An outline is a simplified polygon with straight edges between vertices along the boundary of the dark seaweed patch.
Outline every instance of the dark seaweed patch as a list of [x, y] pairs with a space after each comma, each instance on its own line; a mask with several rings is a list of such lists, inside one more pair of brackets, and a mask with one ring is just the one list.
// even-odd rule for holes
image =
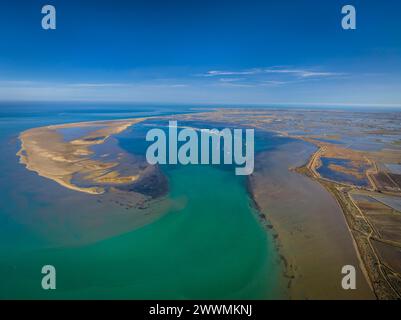
[[154, 198], [160, 197], [165, 195], [168, 191], [168, 181], [166, 176], [161, 172], [159, 168], [155, 167], [151, 167], [137, 182], [136, 180], [133, 184], [121, 186], [116, 187], [117, 189], [127, 191], [136, 192]]

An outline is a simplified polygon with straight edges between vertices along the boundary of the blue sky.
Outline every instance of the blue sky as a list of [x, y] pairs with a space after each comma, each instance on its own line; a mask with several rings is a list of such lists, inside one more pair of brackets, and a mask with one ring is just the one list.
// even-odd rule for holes
[[[28, 0], [2, 0], [0, 6], [0, 100], [96, 101], [151, 102], [205, 104], [296, 104], [329, 105], [401, 105], [401, 1], [393, 0], [376, 1], [298, 0], [265, 1], [185, 0], [154, 1], [50, 0], [46, 1]], [[57, 9], [57, 30], [47, 32], [41, 28], [41, 6], [52, 3]], [[353, 3], [357, 12], [357, 30], [342, 30], [341, 25], [341, 6]]]

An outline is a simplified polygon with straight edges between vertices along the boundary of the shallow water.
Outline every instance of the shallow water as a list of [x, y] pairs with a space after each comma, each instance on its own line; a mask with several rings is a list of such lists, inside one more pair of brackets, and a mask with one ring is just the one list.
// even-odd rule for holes
[[[257, 157], [258, 163], [251, 181], [256, 200], [262, 212], [266, 214], [269, 221], [277, 232], [280, 253], [285, 257], [288, 268], [287, 280], [289, 291], [289, 297], [293, 299], [372, 299], [373, 295], [361, 271], [351, 235], [341, 209], [335, 199], [322, 185], [305, 176], [288, 170], [305, 164], [316, 149], [314, 145], [298, 140], [289, 140], [286, 144], [280, 145], [274, 150], [260, 153]], [[357, 274], [357, 290], [343, 290], [341, 286], [341, 268], [348, 263], [355, 266]]]
[[[317, 169], [317, 171], [322, 177], [327, 178], [334, 181], [350, 183], [357, 186], [368, 186], [369, 184], [367, 177], [360, 179], [350, 174], [334, 170], [329, 167], [331, 164], [340, 166], [348, 169], [351, 168], [351, 161], [344, 159], [331, 158], [321, 157], [322, 166]], [[362, 174], [366, 170], [367, 166], [363, 167], [362, 166], [358, 168], [358, 172]]]
[[62, 135], [64, 141], [70, 141], [81, 138], [91, 132], [104, 128], [105, 127], [99, 126], [90, 126], [92, 127], [72, 128], [62, 128], [55, 130]]
[[[219, 299], [230, 298], [259, 299], [280, 297], [277, 280], [281, 271], [271, 237], [262, 226], [250, 203], [243, 179], [234, 175], [232, 171], [210, 166], [164, 167], [163, 169], [169, 180], [168, 206], [163, 207], [165, 212], [139, 227], [134, 223], [135, 213], [127, 212], [111, 204], [98, 203], [99, 198], [65, 189], [54, 182], [36, 175], [19, 164], [15, 154], [18, 150], [18, 133], [28, 128], [57, 123], [92, 120], [90, 113], [74, 113], [67, 109], [51, 115], [44, 112], [41, 118], [38, 106], [26, 118], [24, 112], [15, 110], [2, 118], [0, 125], [2, 158], [0, 162], [0, 170], [6, 174], [0, 183], [1, 199], [0, 225], [2, 230], [0, 238], [0, 298], [120, 298], [204, 298]], [[41, 267], [46, 264], [54, 265], [57, 270], [57, 291], [45, 291], [41, 289]], [[121, 144], [131, 153], [139, 150], [127, 147], [137, 140], [128, 138], [137, 132], [133, 130], [119, 138], [127, 140]], [[93, 120], [107, 119], [111, 114], [97, 109]]]
[[383, 195], [375, 195], [374, 198], [375, 199], [380, 202], [390, 207], [399, 212], [401, 212], [401, 199], [400, 197], [396, 197]]

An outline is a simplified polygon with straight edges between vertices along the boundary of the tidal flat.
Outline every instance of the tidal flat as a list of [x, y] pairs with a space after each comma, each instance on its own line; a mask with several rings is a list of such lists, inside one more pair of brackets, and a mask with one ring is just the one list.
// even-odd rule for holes
[[[19, 149], [18, 138], [20, 132], [11, 127], [3, 146], [7, 145], [8, 160], [0, 163], [7, 171], [14, 188], [0, 185], [9, 200], [3, 209], [0, 222], [5, 226], [0, 249], [0, 268], [2, 273], [8, 275], [0, 289], [0, 296], [6, 298], [78, 298], [188, 299], [192, 298], [217, 299], [225, 298], [262, 299], [284, 297], [279, 282], [281, 271], [280, 262], [271, 236], [266, 232], [249, 200], [244, 181], [230, 171], [211, 166], [165, 166], [158, 169], [168, 184], [162, 187], [160, 179], [141, 179], [142, 173], [136, 181], [94, 181], [86, 163], [90, 161], [114, 165], [106, 170], [117, 170], [122, 176], [131, 175], [134, 169], [143, 170], [146, 165], [142, 163], [145, 149], [144, 135], [153, 122], [145, 121], [131, 126], [99, 143], [91, 144], [88, 154], [81, 153], [85, 166], [85, 176], [73, 174], [68, 182], [81, 188], [101, 187], [103, 192], [94, 194], [68, 187], [49, 177], [41, 176], [34, 170], [28, 170], [15, 156]], [[56, 293], [45, 292], [35, 283], [43, 277], [40, 273], [41, 265], [51, 263], [57, 268], [58, 288]], [[92, 132], [80, 129], [75, 120], [71, 126], [79, 130], [78, 134], [65, 129], [64, 124], [56, 126], [58, 137], [55, 145], [86, 139]], [[137, 195], [146, 197], [146, 202], [136, 202]], [[43, 147], [52, 151], [53, 146], [44, 142]], [[104, 121], [101, 126], [107, 126], [113, 122]], [[96, 132], [100, 123], [93, 123]], [[98, 171], [98, 166], [91, 166], [93, 170]], [[69, 135], [63, 140], [62, 133]], [[164, 188], [164, 193], [155, 192]], [[45, 123], [42, 127], [53, 126]], [[45, 156], [49, 154], [40, 149]]]
[[[345, 220], [337, 203], [325, 189], [317, 183], [288, 169], [302, 165], [315, 150], [314, 146], [304, 142], [295, 140], [286, 144], [271, 152], [262, 152], [257, 155], [255, 172], [250, 179], [251, 192], [259, 210], [266, 216], [276, 235], [276, 240], [285, 268], [285, 275], [289, 298], [294, 299], [370, 299], [374, 297], [362, 271], [363, 266], [355, 253], [355, 248]], [[341, 267], [348, 264], [356, 266], [357, 274], [357, 290], [344, 291], [341, 286]]]
[[[0, 291], [2, 297], [52, 298], [35, 288], [35, 270], [39, 270], [41, 264], [53, 261], [62, 271], [61, 285], [65, 287], [54, 298], [160, 298], [183, 299], [189, 298], [300, 299], [348, 299], [395, 298], [398, 293], [399, 251], [395, 245], [399, 228], [397, 205], [400, 193], [398, 172], [389, 170], [401, 162], [399, 146], [393, 142], [400, 140], [400, 131], [393, 128], [395, 114], [360, 112], [272, 109], [209, 109], [195, 112], [189, 108], [181, 113], [149, 111], [150, 119], [141, 111], [136, 118], [120, 120], [117, 113], [111, 120], [110, 113], [105, 113], [102, 119], [89, 115], [64, 122], [53, 116], [40, 123], [31, 119], [16, 118], [14, 123], [23, 120], [17, 127], [5, 126], [2, 147], [6, 151], [1, 166], [12, 186], [1, 185], [6, 202], [0, 219], [5, 231], [1, 237], [0, 262], [2, 272], [9, 275]], [[169, 120], [175, 120], [186, 126], [196, 128], [255, 128], [255, 172], [247, 178], [235, 176], [232, 166], [186, 166], [180, 165], [150, 166], [143, 160], [146, 147], [145, 136], [149, 128], [167, 126]], [[358, 289], [345, 291], [341, 287], [341, 267], [350, 264], [356, 267]], [[355, 192], [384, 201], [367, 205], [361, 196], [352, 199]], [[331, 159], [329, 175], [319, 175], [326, 157]], [[392, 130], [382, 137], [388, 120], [392, 123]], [[369, 183], [353, 184], [361, 179]]]

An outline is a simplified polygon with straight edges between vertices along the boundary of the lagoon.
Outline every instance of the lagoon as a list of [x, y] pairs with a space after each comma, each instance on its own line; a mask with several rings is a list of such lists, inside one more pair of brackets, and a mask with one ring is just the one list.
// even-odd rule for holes
[[[131, 224], [134, 214], [114, 203], [99, 203], [97, 196], [76, 192], [62, 187], [50, 180], [41, 177], [20, 165], [15, 154], [19, 147], [16, 137], [23, 130], [48, 124], [91, 120], [90, 112], [79, 118], [76, 113], [70, 114], [67, 107], [61, 120], [58, 114], [50, 115], [43, 108], [43, 118], [39, 117], [41, 108], [35, 108], [35, 118], [20, 111], [1, 119], [1, 146], [4, 153], [0, 165], [0, 169], [7, 174], [0, 185], [2, 208], [0, 216], [0, 224], [3, 231], [0, 237], [0, 273], [5, 276], [1, 279], [0, 298], [9, 298], [83, 299], [87, 298], [178, 299], [195, 298], [222, 299], [254, 299], [277, 298], [281, 296], [279, 280], [281, 269], [276, 250], [271, 237], [260, 221], [247, 192], [244, 177], [235, 176], [234, 172], [215, 166], [167, 166], [161, 167], [169, 182], [169, 189], [163, 200], [163, 211], [140, 225]], [[54, 292], [41, 290], [41, 267], [46, 264], [55, 265], [57, 272], [57, 288]], [[119, 137], [121, 147], [129, 152], [138, 153], [137, 142], [140, 135], [134, 126], [132, 130]], [[96, 110], [93, 120], [110, 119], [110, 114]]]

